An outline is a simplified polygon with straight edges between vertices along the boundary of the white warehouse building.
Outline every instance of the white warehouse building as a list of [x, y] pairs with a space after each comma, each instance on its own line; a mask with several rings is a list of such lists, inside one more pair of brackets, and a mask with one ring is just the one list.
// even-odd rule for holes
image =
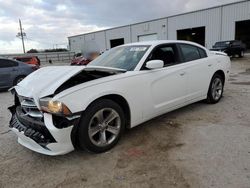
[[196, 42], [208, 48], [211, 48], [215, 42], [219, 41], [236, 40], [234, 39], [241, 40], [247, 44], [247, 48], [250, 49], [250, 1], [241, 1], [233, 3], [210, 8], [186, 13], [157, 19], [134, 24], [108, 29], [100, 31], [72, 36], [68, 37], [69, 43], [69, 49], [73, 52], [83, 52], [90, 49], [102, 52], [116, 46], [128, 43], [149, 40], [187, 40]]

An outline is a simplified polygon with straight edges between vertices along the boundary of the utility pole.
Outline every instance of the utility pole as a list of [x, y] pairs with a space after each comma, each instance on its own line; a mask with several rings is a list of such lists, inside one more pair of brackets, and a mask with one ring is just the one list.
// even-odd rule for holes
[[53, 44], [53, 49], [57, 49], [57, 48], [59, 44]]
[[24, 36], [26, 36], [26, 33], [24, 32], [23, 31], [21, 20], [19, 19], [20, 32], [18, 32], [17, 37], [20, 37], [22, 41], [23, 51], [25, 54], [25, 49], [24, 40]]

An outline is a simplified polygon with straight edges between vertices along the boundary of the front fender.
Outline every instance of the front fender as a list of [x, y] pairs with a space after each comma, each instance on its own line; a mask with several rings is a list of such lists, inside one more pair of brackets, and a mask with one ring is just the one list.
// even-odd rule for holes
[[70, 94], [64, 96], [56, 99], [57, 98], [53, 98], [62, 102], [70, 109], [72, 113], [75, 113], [83, 111], [94, 101], [104, 96], [114, 94], [119, 95], [126, 99], [129, 105], [130, 102], [127, 100], [128, 98], [125, 93], [115, 91], [111, 90], [103, 91], [99, 92], [95, 91], [95, 89], [88, 88], [88, 89], [79, 90]]
[[137, 125], [141, 123], [143, 118], [143, 113], [142, 109], [143, 105], [143, 99], [141, 96], [141, 92], [140, 88], [136, 87], [131, 88], [130, 84], [125, 81], [126, 82], [124, 82], [120, 80], [118, 81], [105, 83], [92, 86], [84, 88], [80, 88], [81, 87], [79, 86], [75, 86], [78, 88], [72, 92], [64, 91], [54, 97], [53, 99], [56, 100], [63, 102], [71, 111], [72, 113], [76, 113], [84, 111], [93, 101], [102, 97], [109, 95], [118, 95], [122, 97], [126, 100], [128, 104], [130, 109], [131, 119], [131, 126], [133, 126]]
[[145, 101], [149, 100], [142, 94], [148, 91], [148, 85], [143, 76], [138, 74], [137, 72], [131, 72], [133, 73], [120, 74], [120, 77], [115, 78], [117, 79], [112, 78], [112, 80], [107, 80], [101, 79], [84, 83], [65, 90], [54, 96], [52, 100], [57, 100], [62, 102], [74, 113], [81, 112], [85, 110], [91, 103], [97, 99], [107, 95], [118, 95], [122, 97], [126, 100], [128, 104], [130, 109], [131, 119], [131, 126], [137, 125], [141, 123], [143, 119], [143, 108], [145, 108]]

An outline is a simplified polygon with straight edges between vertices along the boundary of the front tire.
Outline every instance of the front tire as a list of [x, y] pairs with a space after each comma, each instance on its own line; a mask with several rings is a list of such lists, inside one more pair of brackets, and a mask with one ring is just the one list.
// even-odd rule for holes
[[210, 84], [207, 96], [207, 102], [211, 104], [214, 104], [219, 102], [223, 95], [224, 87], [224, 81], [223, 77], [219, 74], [215, 74], [212, 79]]
[[125, 126], [125, 118], [124, 113], [122, 109], [118, 104], [111, 100], [107, 99], [102, 99], [97, 101], [90, 105], [82, 115], [81, 119], [79, 123], [78, 136], [79, 144], [80, 148], [91, 152], [98, 153], [104, 152], [109, 150], [115, 146], [119, 140], [124, 130]]

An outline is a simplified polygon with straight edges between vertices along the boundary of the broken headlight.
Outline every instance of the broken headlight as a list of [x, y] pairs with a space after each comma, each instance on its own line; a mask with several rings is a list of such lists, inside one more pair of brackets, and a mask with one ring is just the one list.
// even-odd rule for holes
[[40, 99], [40, 104], [42, 111], [53, 114], [61, 116], [69, 116], [73, 114], [71, 112], [65, 104], [59, 101], [54, 101], [50, 98], [43, 98], [45, 99]]

